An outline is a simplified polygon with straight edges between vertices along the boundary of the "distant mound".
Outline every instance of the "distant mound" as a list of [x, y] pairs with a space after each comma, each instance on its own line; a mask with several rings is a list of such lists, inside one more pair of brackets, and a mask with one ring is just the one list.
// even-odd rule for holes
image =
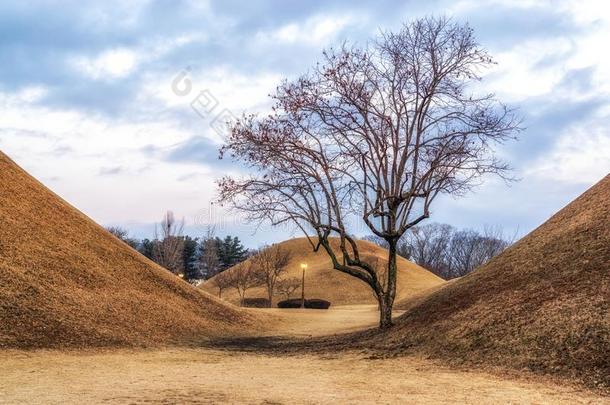
[[582, 380], [589, 385], [600, 387], [610, 387], [610, 174], [513, 246], [478, 270], [427, 295], [402, 302], [397, 306], [408, 310], [398, 321], [398, 325], [386, 334], [377, 334], [373, 338], [378, 345], [395, 350], [411, 348], [435, 355], [474, 363], [498, 365], [560, 375]]
[[[305, 278], [305, 290], [306, 298], [317, 298], [330, 301], [332, 305], [376, 304], [376, 300], [370, 287], [360, 280], [332, 268], [331, 260], [321, 248], [319, 252], [313, 252], [312, 248], [307, 239], [303, 237], [284, 241], [280, 245], [291, 252], [292, 256], [285, 277], [295, 277], [301, 279], [302, 273], [300, 264], [304, 262], [308, 265]], [[399, 256], [396, 300], [404, 299], [434, 286], [444, 283], [442, 279], [419, 266]], [[361, 256], [377, 257], [383, 260], [387, 260], [387, 250], [367, 241], [358, 241]], [[223, 297], [233, 303], [238, 304], [239, 300], [238, 294], [232, 289], [223, 291]], [[267, 297], [266, 292], [261, 287], [247, 291], [247, 297]], [[209, 280], [200, 287], [211, 293], [218, 293]], [[300, 297], [300, 289], [295, 292], [292, 298]], [[338, 245], [338, 241], [334, 240], [332, 244]]]
[[256, 321], [253, 317], [185, 283], [136, 252], [57, 196], [22, 170], [0, 151], [0, 348], [73, 347], [88, 346], [137, 345], [161, 343], [179, 343], [237, 331], [243, 326], [254, 326]]

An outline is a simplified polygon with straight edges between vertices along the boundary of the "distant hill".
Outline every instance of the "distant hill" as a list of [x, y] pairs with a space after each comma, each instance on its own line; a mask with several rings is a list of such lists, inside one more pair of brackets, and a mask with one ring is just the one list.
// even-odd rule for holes
[[70, 347], [163, 344], [199, 340], [228, 333], [237, 333], [243, 326], [255, 327], [257, 323], [253, 315], [244, 312], [192, 287], [136, 252], [57, 196], [21, 169], [0, 151], [0, 348]]
[[431, 292], [426, 296], [400, 302], [397, 307], [408, 310], [398, 321], [398, 325], [386, 334], [375, 334], [371, 343], [393, 350], [418, 350], [433, 355], [472, 363], [498, 365], [560, 375], [583, 380], [588, 385], [610, 388], [610, 174], [528, 235], [484, 266], [472, 273]]
[[[376, 300], [370, 287], [363, 282], [353, 277], [333, 269], [330, 258], [321, 248], [319, 252], [313, 252], [312, 248], [306, 238], [296, 238], [279, 243], [281, 246], [291, 252], [292, 258], [287, 269], [286, 277], [296, 277], [301, 279], [302, 273], [300, 263], [307, 263], [305, 292], [307, 298], [321, 298], [329, 301], [334, 305], [375, 304]], [[399, 256], [398, 261], [397, 300], [404, 299], [429, 288], [444, 283], [442, 279], [421, 267]], [[387, 260], [387, 250], [367, 241], [358, 241], [361, 256], [377, 257], [383, 260]], [[235, 304], [239, 303], [238, 293], [231, 289], [223, 292], [223, 298]], [[261, 287], [247, 291], [247, 297], [266, 297], [266, 292]], [[212, 283], [208, 281], [200, 287], [211, 293], [218, 293]], [[300, 289], [295, 293], [294, 298], [300, 297]]]

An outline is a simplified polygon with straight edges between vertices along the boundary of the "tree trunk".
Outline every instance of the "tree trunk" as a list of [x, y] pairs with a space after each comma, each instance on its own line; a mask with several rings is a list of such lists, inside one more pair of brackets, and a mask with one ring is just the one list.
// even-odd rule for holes
[[387, 295], [381, 295], [379, 299], [379, 306], [380, 316], [379, 329], [387, 329], [392, 326], [392, 305], [388, 305], [387, 300]]
[[392, 312], [396, 291], [397, 265], [397, 240], [389, 240], [387, 278], [386, 292], [378, 296], [380, 315], [380, 321], [379, 325], [380, 329], [386, 329], [392, 326]]

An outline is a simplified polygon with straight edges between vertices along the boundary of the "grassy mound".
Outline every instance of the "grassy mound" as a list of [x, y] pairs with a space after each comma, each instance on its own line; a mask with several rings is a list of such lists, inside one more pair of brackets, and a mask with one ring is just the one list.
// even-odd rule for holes
[[159, 344], [189, 342], [236, 331], [245, 326], [254, 328], [257, 323], [254, 316], [228, 305], [182, 281], [131, 249], [49, 190], [21, 169], [5, 155], [0, 152], [0, 348], [74, 347]]
[[426, 295], [402, 302], [398, 306], [407, 310], [394, 329], [386, 334], [376, 334], [371, 343], [397, 351], [413, 349], [433, 355], [470, 363], [498, 365], [579, 379], [591, 386], [610, 387], [610, 174], [509, 249], [476, 271]]

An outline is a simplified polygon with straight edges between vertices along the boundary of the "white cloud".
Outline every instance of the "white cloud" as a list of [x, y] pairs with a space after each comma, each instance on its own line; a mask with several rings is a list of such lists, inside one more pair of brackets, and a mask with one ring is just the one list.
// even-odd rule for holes
[[[605, 127], [593, 127], [581, 124], [579, 128], [570, 128], [563, 133], [550, 151], [535, 162], [531, 168], [525, 170], [525, 175], [534, 177], [548, 181], [558, 181], [577, 184], [591, 184], [599, 180], [610, 172], [610, 135]], [[606, 122], [610, 117], [606, 117]]]
[[535, 39], [524, 42], [513, 48], [493, 55], [497, 65], [486, 74], [485, 86], [495, 92], [506, 102], [522, 100], [526, 98], [547, 94], [553, 91], [555, 85], [563, 78], [566, 68], [555, 64], [542, 68], [537, 64], [549, 58], [568, 52], [572, 49], [572, 42], [565, 38], [555, 38], [542, 40]]
[[[201, 133], [209, 137], [212, 141], [220, 142], [220, 135], [211, 129], [211, 122], [222, 113], [228, 111], [237, 118], [244, 112], [270, 113], [271, 101], [268, 96], [280, 82], [281, 76], [275, 73], [246, 74], [234, 68], [226, 66], [219, 66], [208, 69], [192, 71], [183, 70], [161, 75], [148, 77], [140, 93], [138, 98], [143, 104], [152, 99], [160, 101], [169, 109], [182, 109]], [[193, 105], [197, 106], [198, 101], [204, 103], [210, 102], [210, 110], [197, 107], [198, 113]], [[174, 85], [185, 93], [175, 93]]]
[[136, 52], [125, 48], [116, 48], [107, 50], [93, 58], [80, 56], [73, 59], [74, 66], [85, 75], [95, 80], [121, 78], [129, 75], [136, 67], [138, 60]]
[[309, 45], [322, 46], [328, 45], [341, 31], [349, 25], [355, 23], [355, 18], [350, 15], [344, 15], [342, 16], [314, 16], [301, 23], [298, 22], [287, 24], [271, 32], [259, 32], [256, 37], [260, 42], [269, 43], [273, 43], [294, 44], [301, 43]]
[[4, 104], [13, 105], [27, 103], [33, 103], [41, 100], [48, 93], [48, 89], [43, 86], [32, 85], [24, 87], [12, 94], [4, 93], [0, 92], [0, 105]]

